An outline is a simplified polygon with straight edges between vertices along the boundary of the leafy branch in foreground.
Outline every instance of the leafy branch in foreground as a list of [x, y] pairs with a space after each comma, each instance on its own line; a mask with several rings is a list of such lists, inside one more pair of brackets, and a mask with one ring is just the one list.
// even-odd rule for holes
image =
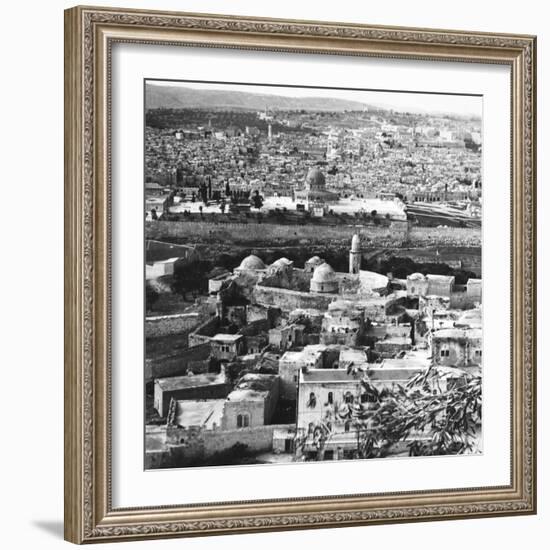
[[[367, 370], [361, 382], [362, 399], [358, 402], [346, 404], [338, 409], [338, 419], [343, 422], [351, 422], [356, 434], [357, 447], [354, 454], [359, 458], [372, 458], [383, 457], [396, 451], [397, 444], [405, 443], [411, 456], [462, 454], [475, 450], [478, 427], [481, 421], [482, 409], [481, 377], [452, 369], [432, 367], [410, 379], [405, 385], [396, 384], [390, 387], [379, 388], [371, 382]], [[334, 433], [334, 426], [330, 423], [319, 423], [314, 430], [314, 441], [319, 457]], [[297, 447], [306, 443], [307, 435], [303, 441], [297, 441]]]

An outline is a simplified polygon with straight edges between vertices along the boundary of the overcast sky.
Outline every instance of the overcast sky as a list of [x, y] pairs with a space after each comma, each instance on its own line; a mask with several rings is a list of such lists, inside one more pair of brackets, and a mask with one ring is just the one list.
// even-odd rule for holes
[[478, 96], [402, 92], [398, 91], [387, 91], [311, 88], [266, 85], [230, 84], [163, 81], [148, 81], [151, 85], [178, 86], [199, 89], [241, 91], [249, 93], [267, 94], [290, 97], [324, 97], [337, 98], [356, 101], [399, 111], [407, 111], [431, 113], [439, 113], [463, 115], [473, 115], [481, 117], [482, 113], [482, 97]]

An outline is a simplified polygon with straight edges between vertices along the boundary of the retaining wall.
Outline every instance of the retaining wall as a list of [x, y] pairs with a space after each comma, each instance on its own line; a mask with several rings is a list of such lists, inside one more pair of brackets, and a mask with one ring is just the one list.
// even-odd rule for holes
[[158, 337], [184, 333], [195, 328], [199, 323], [199, 313], [184, 313], [182, 314], [168, 315], [162, 316], [146, 317], [145, 322], [145, 334], [146, 338]]

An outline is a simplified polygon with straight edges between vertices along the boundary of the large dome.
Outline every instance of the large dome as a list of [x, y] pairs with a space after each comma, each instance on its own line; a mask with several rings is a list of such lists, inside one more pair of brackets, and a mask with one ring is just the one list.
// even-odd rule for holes
[[336, 278], [334, 271], [331, 266], [327, 263], [323, 263], [316, 268], [313, 273], [312, 281], [316, 283], [320, 283], [335, 282]]
[[306, 177], [305, 182], [307, 189], [325, 189], [326, 180], [324, 175], [318, 167], [312, 167], [309, 171]]
[[257, 270], [265, 269], [265, 265], [262, 260], [258, 257], [254, 255], [250, 255], [243, 259], [238, 269]]

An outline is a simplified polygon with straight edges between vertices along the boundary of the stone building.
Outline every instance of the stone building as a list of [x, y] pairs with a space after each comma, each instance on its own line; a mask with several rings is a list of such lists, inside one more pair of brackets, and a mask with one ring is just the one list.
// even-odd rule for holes
[[330, 203], [336, 203], [339, 199], [339, 194], [326, 190], [326, 179], [319, 167], [315, 166], [310, 169], [305, 179], [303, 188], [299, 190], [294, 190], [294, 200], [297, 204], [302, 205], [306, 210], [313, 211], [318, 211], [322, 214], [327, 208]]
[[212, 348], [212, 356], [221, 361], [233, 361], [238, 355], [242, 355], [245, 351], [244, 340], [243, 336], [239, 334], [217, 334], [210, 339]]
[[356, 307], [355, 303], [350, 301], [339, 300], [329, 304], [328, 310], [324, 314], [320, 339], [320, 344], [339, 344], [349, 346], [353, 346], [358, 345], [363, 336], [364, 328], [364, 320], [363, 313], [360, 309]]
[[407, 277], [407, 295], [413, 297], [432, 295], [450, 297], [452, 293], [455, 282], [454, 276], [436, 275], [432, 274], [424, 275], [420, 273], [413, 273]]
[[474, 300], [481, 303], [482, 290], [482, 280], [477, 278], [470, 278], [467, 282], [466, 287], [466, 291], [469, 296]]
[[[353, 405], [361, 404], [368, 407], [373, 398], [365, 391], [361, 380], [367, 375], [370, 384], [379, 389], [404, 385], [413, 376], [424, 370], [425, 366], [417, 362], [411, 363], [400, 362], [392, 364], [383, 364], [370, 365], [365, 369], [301, 369], [299, 375], [297, 410], [297, 439], [304, 443], [296, 448], [297, 455], [326, 460], [352, 458], [357, 449], [359, 434], [349, 412]], [[316, 444], [321, 424], [331, 431], [321, 450]]]
[[306, 346], [302, 351], [288, 351], [282, 355], [279, 361], [280, 392], [281, 398], [292, 401], [296, 400], [296, 394], [298, 383], [299, 372], [303, 367], [316, 368], [322, 368], [323, 364], [323, 352], [321, 346]]
[[214, 399], [225, 398], [231, 390], [231, 386], [225, 375], [223, 370], [218, 374], [213, 373], [181, 376], [162, 378], [156, 378], [154, 385], [154, 407], [162, 418], [167, 415], [171, 399], [178, 400], [187, 400]]
[[267, 346], [268, 342], [268, 337], [264, 334], [260, 334], [253, 336], [246, 336], [246, 354], [256, 354], [261, 353], [263, 349]]
[[481, 365], [482, 361], [482, 332], [480, 328], [447, 328], [449, 329], [436, 330], [432, 335], [431, 339], [434, 362], [438, 365], [462, 368], [477, 367]]
[[269, 424], [276, 409], [279, 395], [279, 380], [277, 375], [257, 374], [246, 374], [239, 381], [232, 392], [228, 395], [224, 405], [222, 424], [222, 430], [229, 430], [245, 428], [252, 428]]
[[209, 275], [208, 284], [208, 290], [209, 294], [216, 294], [221, 290], [224, 283], [229, 280], [232, 275], [231, 273], [224, 269], [220, 269], [215, 272]]
[[304, 325], [293, 323], [292, 324], [282, 325], [269, 330], [268, 334], [269, 344], [278, 350], [284, 351], [293, 347], [303, 345], [304, 341], [304, 333], [305, 329]]

